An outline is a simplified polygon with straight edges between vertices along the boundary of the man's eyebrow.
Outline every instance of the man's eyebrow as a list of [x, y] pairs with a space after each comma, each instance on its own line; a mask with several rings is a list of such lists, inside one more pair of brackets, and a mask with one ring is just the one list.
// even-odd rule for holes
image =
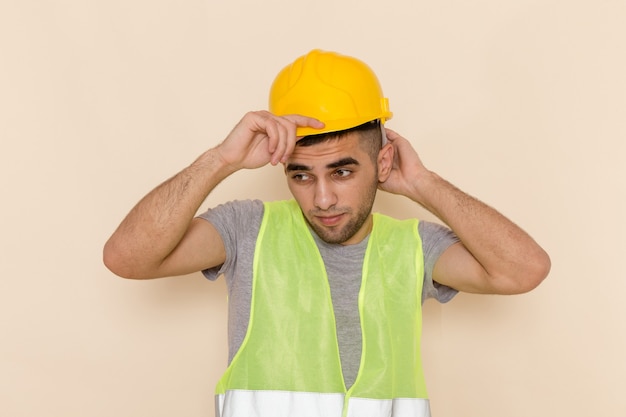
[[[358, 161], [351, 157], [347, 157], [328, 164], [326, 166], [327, 169], [332, 169], [341, 167], [349, 165], [360, 165]], [[286, 171], [312, 171], [313, 167], [299, 164], [291, 163], [286, 166]]]
[[358, 161], [353, 158], [349, 157], [346, 157], [335, 162], [331, 163], [326, 166], [328, 168], [338, 168], [343, 166], [352, 165], [360, 165]]
[[295, 164], [290, 163], [290, 164], [287, 165], [286, 170], [287, 171], [310, 171], [312, 168], [308, 166]]

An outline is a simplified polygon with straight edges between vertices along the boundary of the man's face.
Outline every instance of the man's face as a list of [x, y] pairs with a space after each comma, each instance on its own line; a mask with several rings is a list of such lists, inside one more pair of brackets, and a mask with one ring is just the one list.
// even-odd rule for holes
[[306, 219], [318, 236], [328, 243], [353, 244], [360, 242], [370, 232], [372, 223], [371, 211], [378, 185], [378, 177], [377, 168], [370, 156], [359, 144], [359, 134], [355, 132], [339, 139], [333, 139], [306, 147], [296, 146], [291, 156], [285, 165], [285, 171], [289, 188], [302, 210]]

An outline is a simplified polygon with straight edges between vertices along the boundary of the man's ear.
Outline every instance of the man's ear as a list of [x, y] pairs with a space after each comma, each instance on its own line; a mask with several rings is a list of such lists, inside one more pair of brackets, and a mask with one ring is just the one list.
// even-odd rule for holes
[[388, 178], [391, 172], [393, 166], [394, 156], [394, 146], [389, 143], [383, 146], [378, 155], [378, 176], [379, 182], [385, 182]]

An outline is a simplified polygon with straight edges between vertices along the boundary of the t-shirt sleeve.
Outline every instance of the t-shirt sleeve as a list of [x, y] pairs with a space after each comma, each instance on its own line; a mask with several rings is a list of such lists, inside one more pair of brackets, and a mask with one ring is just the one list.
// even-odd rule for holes
[[238, 246], [242, 242], [247, 241], [244, 236], [256, 227], [258, 229], [264, 210], [263, 202], [259, 200], [236, 200], [216, 206], [199, 215], [198, 217], [208, 221], [214, 226], [220, 235], [225, 246], [226, 258], [223, 265], [201, 271], [208, 280], [216, 280], [220, 275], [233, 268], [237, 260]]
[[422, 302], [432, 297], [443, 304], [449, 301], [459, 292], [452, 288], [438, 283], [434, 281], [432, 275], [435, 264], [443, 252], [450, 246], [455, 243], [459, 242], [458, 237], [448, 228], [436, 223], [424, 221], [420, 221], [418, 225], [418, 231], [422, 240], [422, 244], [424, 259], [424, 282], [422, 294]]

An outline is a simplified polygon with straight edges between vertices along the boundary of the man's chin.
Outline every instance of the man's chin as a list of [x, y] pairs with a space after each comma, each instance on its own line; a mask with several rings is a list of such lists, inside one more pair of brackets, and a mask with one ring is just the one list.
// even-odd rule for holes
[[312, 228], [319, 238], [325, 242], [331, 244], [340, 244], [344, 243], [347, 239], [342, 232], [342, 230], [334, 228], [332, 229], [317, 225], [313, 225]]
[[354, 230], [354, 228], [349, 224], [342, 227], [333, 227], [331, 228], [318, 225], [312, 227], [314, 231], [319, 237], [320, 239], [329, 244], [338, 244], [342, 245], [345, 244], [353, 238], [357, 234], [358, 229]]

